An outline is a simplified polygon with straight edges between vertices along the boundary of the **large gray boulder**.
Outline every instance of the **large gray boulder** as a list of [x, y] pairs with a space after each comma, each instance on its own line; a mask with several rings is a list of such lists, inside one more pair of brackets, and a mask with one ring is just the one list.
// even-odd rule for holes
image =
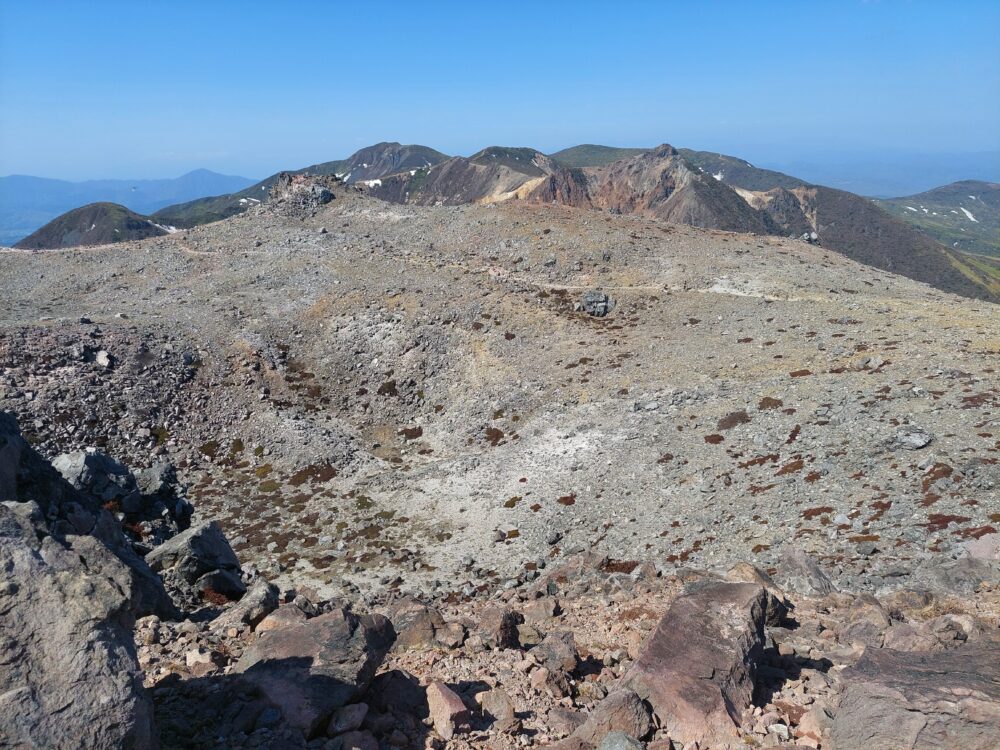
[[239, 561], [216, 520], [196, 525], [170, 539], [147, 554], [146, 561], [155, 572], [170, 571], [192, 584], [201, 576], [211, 571], [219, 569], [240, 570]]
[[365, 692], [396, 637], [391, 623], [382, 616], [359, 616], [345, 609], [337, 609], [300, 624], [266, 632], [243, 653], [234, 670], [259, 689], [282, 713], [287, 724], [300, 730], [308, 737], [314, 736], [325, 724], [334, 710], [357, 700]]
[[141, 495], [135, 478], [128, 468], [119, 462], [100, 452], [92, 450], [87, 450], [58, 455], [52, 462], [53, 467], [76, 489], [92, 496], [101, 504], [108, 504], [126, 513], [137, 513], [141, 506]]
[[159, 573], [179, 606], [184, 608], [197, 606], [202, 600], [209, 600], [215, 603], [238, 600], [246, 593], [246, 587], [242, 580], [239, 562], [217, 521], [200, 523], [180, 533], [150, 551], [145, 559], [150, 568]]
[[0, 736], [0, 747], [31, 747], [73, 750], [79, 748], [144, 750], [157, 747], [152, 704], [143, 687], [131, 631], [131, 571], [96, 537], [78, 534], [59, 539], [47, 534], [43, 515], [35, 503], [0, 502]]
[[648, 703], [670, 737], [686, 744], [696, 742], [712, 748], [744, 748], [739, 730], [742, 714], [751, 704], [756, 668], [763, 651], [769, 594], [764, 587], [754, 584], [705, 581], [694, 585], [675, 600], [645, 644], [640, 655], [622, 678], [619, 687], [630, 689]]
[[845, 689], [831, 729], [830, 750], [931, 750], [937, 748], [961, 748], [965, 750], [992, 750], [1000, 745], [1000, 644], [984, 639], [950, 651], [928, 652], [901, 652], [888, 649], [868, 649], [857, 664], [844, 672]]
[[47, 532], [58, 539], [85, 534], [99, 539], [129, 570], [131, 578], [131, 601], [137, 616], [154, 614], [167, 619], [177, 617], [177, 612], [159, 579], [133, 548], [115, 517], [93, 496], [74, 487], [24, 440], [12, 415], [0, 411], [0, 502], [36, 505], [44, 518]]

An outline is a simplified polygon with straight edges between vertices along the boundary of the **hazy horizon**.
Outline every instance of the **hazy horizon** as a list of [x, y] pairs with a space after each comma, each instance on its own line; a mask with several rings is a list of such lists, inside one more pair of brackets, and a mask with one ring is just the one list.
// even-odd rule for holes
[[[171, 4], [169, 16], [158, 7], [107, 1], [75, 7], [49, 2], [0, 4], [0, 174], [23, 174], [70, 180], [162, 178], [198, 169], [258, 178], [286, 169], [347, 156], [358, 148], [385, 140], [428, 145], [451, 154], [468, 154], [488, 145], [527, 145], [547, 153], [581, 143], [630, 146], [672, 145], [735, 155], [762, 166], [794, 162], [832, 167], [873, 154], [888, 155], [890, 161], [1000, 153], [1000, 60], [995, 53], [1000, 7], [987, 2], [966, 2], [959, 13], [938, 3], [861, 1], [834, 5], [771, 3], [766, 10], [727, 4], [587, 3], [507, 6], [502, 16], [462, 4], [337, 6], [303, 2], [292, 10], [263, 3]], [[1000, 157], [990, 178], [1000, 179]]]

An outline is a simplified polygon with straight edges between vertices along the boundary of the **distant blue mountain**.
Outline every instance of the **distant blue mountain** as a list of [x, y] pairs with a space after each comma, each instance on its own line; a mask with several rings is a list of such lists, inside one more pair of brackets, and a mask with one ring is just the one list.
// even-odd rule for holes
[[163, 207], [204, 197], [237, 192], [255, 183], [252, 179], [236, 176], [221, 175], [205, 169], [198, 169], [176, 178], [147, 180], [95, 180], [76, 182], [20, 175], [0, 177], [0, 245], [10, 246], [66, 211], [94, 202], [110, 202], [120, 204], [139, 214], [149, 214]]

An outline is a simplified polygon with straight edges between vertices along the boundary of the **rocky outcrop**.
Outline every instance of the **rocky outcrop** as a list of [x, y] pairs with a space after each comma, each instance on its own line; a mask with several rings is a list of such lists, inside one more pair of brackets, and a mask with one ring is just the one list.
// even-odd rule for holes
[[310, 738], [324, 725], [334, 710], [354, 701], [365, 691], [395, 638], [392, 626], [386, 618], [379, 616], [359, 616], [344, 609], [338, 609], [300, 624], [268, 632], [244, 652], [234, 669], [258, 689], [281, 711], [286, 722]]
[[0, 747], [40, 747], [70, 750], [77, 748], [144, 750], [157, 747], [152, 704], [144, 690], [130, 628], [134, 607], [130, 570], [99, 539], [88, 535], [70, 535], [58, 538], [48, 534], [43, 517], [36, 504], [4, 502], [0, 507], [0, 686]]
[[872, 750], [928, 750], [947, 747], [980, 750], [995, 748], [1000, 737], [1000, 644], [993, 641], [983, 641], [946, 652], [900, 652], [889, 649], [868, 649], [860, 661], [843, 675], [847, 686], [835, 715], [831, 731], [831, 750], [846, 750], [863, 747]]
[[74, 488], [24, 440], [13, 417], [0, 412], [0, 502], [35, 503], [45, 518], [48, 532], [59, 540], [78, 535], [90, 535], [98, 539], [125, 565], [131, 576], [132, 604], [137, 615], [156, 614], [162, 617], [174, 617], [177, 613], [160, 580], [133, 548], [117, 519], [93, 496]]
[[152, 569], [161, 575], [180, 603], [194, 604], [203, 599], [211, 601], [218, 595], [225, 600], [237, 600], [245, 593], [246, 588], [242, 581], [239, 561], [217, 522], [212, 521], [199, 524], [173, 537], [147, 554], [146, 561]]
[[677, 599], [659, 623], [638, 658], [622, 680], [622, 686], [630, 688], [648, 702], [670, 736], [685, 743], [698, 742], [714, 748], [741, 747], [739, 730], [743, 712], [751, 705], [756, 667], [764, 646], [764, 629], [769, 595], [763, 587], [750, 584], [707, 581], [699, 584]]
[[121, 515], [134, 547], [142, 554], [188, 527], [193, 508], [179, 495], [176, 474], [172, 465], [162, 462], [141, 472], [138, 478], [122, 463], [94, 449], [57, 455], [52, 464], [73, 488], [88, 496], [95, 504]]

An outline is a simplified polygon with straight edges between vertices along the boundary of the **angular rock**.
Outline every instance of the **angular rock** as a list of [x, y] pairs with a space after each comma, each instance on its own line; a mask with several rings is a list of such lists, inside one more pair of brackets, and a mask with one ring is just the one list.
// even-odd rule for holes
[[293, 604], [286, 604], [279, 607], [271, 613], [264, 617], [254, 629], [259, 634], [272, 630], [283, 628], [291, 625], [303, 623], [307, 620], [306, 614], [298, 607]]
[[476, 633], [487, 646], [498, 649], [517, 648], [519, 644], [517, 627], [518, 623], [518, 618], [516, 614], [505, 607], [497, 605], [488, 605], [481, 614]]
[[604, 293], [596, 290], [592, 290], [584, 293], [577, 304], [577, 309], [595, 317], [603, 317], [609, 314], [613, 310], [615, 305], [614, 300]]
[[74, 488], [24, 440], [12, 415], [0, 411], [0, 502], [19, 504], [35, 504], [45, 519], [47, 533], [60, 540], [73, 535], [88, 534], [100, 540], [129, 569], [131, 580], [131, 601], [137, 616], [155, 614], [165, 619], [177, 617], [177, 611], [164, 589], [162, 581], [136, 553], [124, 535], [118, 521], [91, 496]]
[[216, 631], [222, 631], [230, 627], [241, 625], [247, 625], [254, 628], [267, 616], [277, 608], [279, 603], [279, 591], [276, 586], [263, 578], [258, 578], [250, 587], [246, 594], [234, 605], [226, 610], [211, 623], [211, 628]]
[[779, 568], [779, 578], [786, 589], [801, 595], [820, 597], [837, 590], [817, 563], [800, 548], [787, 546], [784, 551]]
[[598, 750], [644, 750], [644, 745], [640, 741], [624, 732], [620, 731], [613, 731], [604, 736], [598, 745]]
[[393, 607], [390, 617], [397, 634], [396, 648], [407, 649], [418, 649], [434, 645], [437, 641], [437, 635], [440, 631], [443, 635], [446, 628], [444, 620], [437, 610], [412, 598], [402, 600]]
[[708, 580], [694, 585], [674, 601], [646, 643], [640, 655], [621, 680], [621, 687], [629, 687], [650, 704], [661, 725], [671, 737], [685, 743], [698, 742], [714, 748], [736, 747], [741, 745], [738, 728], [742, 713], [751, 703], [756, 667], [764, 646], [764, 629], [769, 595], [763, 587], [751, 584], [717, 582]]
[[978, 538], [967, 541], [964, 545], [969, 554], [973, 559], [982, 560], [1000, 560], [1000, 533], [988, 533]]
[[531, 652], [538, 662], [553, 671], [568, 673], [575, 671], [578, 665], [579, 658], [573, 633], [569, 631], [563, 631], [548, 634]]
[[1000, 561], [967, 556], [954, 560], [945, 560], [931, 559], [918, 566], [910, 580], [910, 586], [928, 591], [945, 595], [964, 594], [971, 594], [984, 582], [995, 584], [1000, 583]]
[[190, 584], [206, 573], [218, 569], [240, 570], [239, 562], [217, 521], [210, 521], [194, 526], [174, 537], [151, 551], [145, 558], [150, 567], [157, 572], [169, 570]]
[[904, 425], [897, 430], [895, 437], [895, 444], [906, 450], [918, 450], [930, 445], [933, 441], [933, 437], [930, 433], [923, 429], [914, 425]]
[[327, 735], [334, 736], [346, 732], [359, 729], [368, 713], [369, 708], [367, 704], [363, 703], [357, 703], [344, 706], [335, 710], [329, 722], [327, 729]]
[[432, 682], [427, 688], [426, 694], [430, 716], [436, 732], [445, 740], [449, 740], [468, 723], [469, 713], [460, 697], [443, 683], [439, 682]]
[[739, 562], [725, 573], [724, 578], [729, 581], [757, 584], [763, 586], [771, 596], [769, 601], [772, 606], [768, 613], [768, 625], [776, 626], [780, 624], [787, 613], [787, 603], [785, 594], [765, 572], [747, 562]]
[[76, 489], [92, 496], [100, 503], [113, 503], [125, 512], [137, 512], [141, 495], [135, 478], [125, 466], [100, 452], [90, 450], [58, 455], [52, 462], [53, 467]]
[[609, 732], [620, 731], [632, 737], [643, 738], [650, 732], [652, 726], [649, 708], [635, 692], [627, 688], [610, 693], [587, 718], [586, 723], [574, 732], [574, 736], [595, 745]]
[[832, 750], [863, 748], [870, 750], [928, 750], [945, 747], [966, 750], [992, 750], [1000, 737], [1000, 644], [986, 640], [946, 652], [924, 653], [904, 653], [886, 649], [868, 649], [857, 664], [843, 674], [846, 687], [832, 724], [830, 746]]
[[525, 622], [532, 625], [538, 625], [546, 622], [559, 615], [561, 612], [559, 601], [554, 597], [544, 597], [530, 601], [521, 608], [521, 613]]
[[[131, 631], [131, 572], [108, 548], [91, 535], [56, 539], [34, 521], [40, 514], [17, 512], [5, 504], [0, 506], [0, 747], [130, 749], [157, 748], [152, 703], [143, 688]], [[31, 508], [18, 504], [21, 511]]]
[[482, 693], [476, 696], [484, 714], [493, 720], [492, 728], [500, 732], [512, 732], [520, 728], [520, 722], [517, 718], [513, 704], [507, 692], [498, 687]]
[[334, 710], [357, 700], [366, 689], [393, 642], [394, 632], [388, 620], [380, 616], [359, 616], [342, 608], [286, 628], [269, 631], [263, 635], [243, 653], [234, 670], [262, 691], [267, 698], [282, 711], [287, 723], [312, 738]]

